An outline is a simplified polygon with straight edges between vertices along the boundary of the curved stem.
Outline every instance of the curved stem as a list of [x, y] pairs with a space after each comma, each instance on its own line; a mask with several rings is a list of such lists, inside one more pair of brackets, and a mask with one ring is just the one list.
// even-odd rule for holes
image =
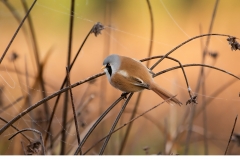
[[42, 137], [42, 133], [35, 129], [30, 128], [26, 128], [26, 129], [21, 130], [11, 136], [8, 140], [10, 140], [16, 136], [16, 135], [25, 131], [31, 131], [36, 133], [40, 135], [41, 144], [42, 148], [43, 155], [45, 155], [45, 151], [44, 142]]
[[221, 36], [230, 37], [230, 35], [220, 34], [201, 34], [203, 35], [199, 35], [189, 39], [177, 46], [167, 53], [159, 60], [149, 69], [152, 70], [165, 58], [173, 52], [184, 45], [193, 40], [196, 39], [207, 36]]

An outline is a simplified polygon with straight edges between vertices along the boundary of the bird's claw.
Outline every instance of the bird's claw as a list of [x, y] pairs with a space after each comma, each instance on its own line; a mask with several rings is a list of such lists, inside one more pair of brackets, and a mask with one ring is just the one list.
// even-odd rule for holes
[[128, 92], [124, 92], [121, 94], [121, 98], [122, 96], [125, 101], [127, 99], [127, 95], [130, 94]]

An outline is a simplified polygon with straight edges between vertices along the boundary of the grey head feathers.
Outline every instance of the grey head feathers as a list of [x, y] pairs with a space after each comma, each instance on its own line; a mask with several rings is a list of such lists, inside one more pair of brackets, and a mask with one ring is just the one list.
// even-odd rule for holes
[[105, 58], [104, 62], [103, 60], [103, 65], [107, 67], [104, 70], [109, 80], [110, 80], [111, 76], [116, 73], [120, 66], [121, 61], [120, 56], [116, 54], [112, 54]]

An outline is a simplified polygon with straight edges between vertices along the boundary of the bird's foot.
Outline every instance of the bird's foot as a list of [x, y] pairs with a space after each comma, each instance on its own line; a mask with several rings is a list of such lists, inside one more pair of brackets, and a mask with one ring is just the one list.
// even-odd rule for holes
[[121, 98], [122, 96], [125, 101], [127, 98], [127, 94], [128, 96], [129, 92], [124, 92], [121, 94]]

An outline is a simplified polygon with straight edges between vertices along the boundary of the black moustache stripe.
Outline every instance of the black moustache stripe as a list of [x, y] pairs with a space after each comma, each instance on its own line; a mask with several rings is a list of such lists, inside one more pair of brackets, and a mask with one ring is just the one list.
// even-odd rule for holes
[[107, 65], [106, 67], [108, 72], [111, 77], [112, 75], [112, 69], [110, 65]]

